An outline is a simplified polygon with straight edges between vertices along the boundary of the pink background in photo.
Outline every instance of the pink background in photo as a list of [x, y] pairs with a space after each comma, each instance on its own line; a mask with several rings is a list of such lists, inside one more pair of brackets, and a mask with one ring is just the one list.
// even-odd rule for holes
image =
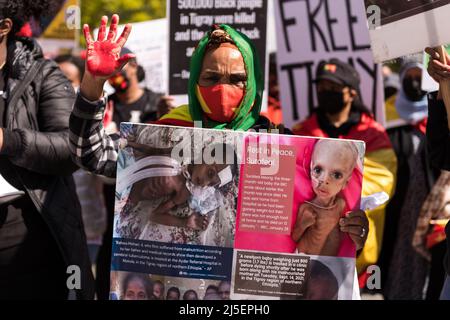
[[[279, 145], [294, 145], [297, 149], [294, 196], [294, 203], [292, 209], [291, 232], [295, 223], [299, 206], [306, 201], [312, 200], [314, 196], [309, 175], [309, 170], [312, 151], [318, 139], [314, 138], [296, 137], [279, 136]], [[241, 207], [241, 200], [239, 200], [237, 210], [237, 217], [235, 241], [235, 249], [266, 251], [285, 253], [294, 253], [296, 248], [296, 243], [292, 240], [290, 235], [271, 234], [258, 232], [250, 232], [240, 231], [239, 227]], [[346, 202], [345, 212], [359, 208], [362, 185], [362, 172], [355, 168], [352, 178], [347, 187], [341, 192]], [[346, 233], [342, 242], [338, 257], [355, 257], [356, 251], [354, 243]], [[245, 164], [241, 165], [240, 179], [243, 179], [245, 171]], [[244, 158], [248, 139], [248, 135], [245, 139]], [[268, 136], [258, 136], [259, 139], [267, 139]], [[240, 180], [240, 184], [239, 194], [241, 194], [241, 187], [242, 183]]]

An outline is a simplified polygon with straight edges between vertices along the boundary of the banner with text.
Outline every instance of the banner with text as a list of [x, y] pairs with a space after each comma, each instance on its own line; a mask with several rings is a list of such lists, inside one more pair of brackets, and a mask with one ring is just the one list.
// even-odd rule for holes
[[277, 56], [283, 119], [287, 127], [291, 127], [308, 117], [317, 105], [317, 100], [314, 82], [317, 66], [321, 61], [336, 58], [353, 65], [360, 74], [361, 82], [361, 96], [364, 104], [375, 115], [377, 122], [384, 123], [384, 115], [383, 86], [380, 66], [374, 63], [372, 53], [370, 49], [370, 42], [363, 2], [355, 0], [281, 0], [275, 2], [275, 7], [278, 51]]

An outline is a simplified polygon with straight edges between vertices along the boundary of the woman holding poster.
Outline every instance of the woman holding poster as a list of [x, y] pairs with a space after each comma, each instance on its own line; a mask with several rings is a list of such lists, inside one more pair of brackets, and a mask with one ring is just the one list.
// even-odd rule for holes
[[[193, 127], [195, 122], [199, 122], [204, 128], [237, 130], [262, 129], [270, 130], [274, 128], [267, 119], [260, 115], [263, 86], [262, 74], [255, 49], [250, 40], [245, 35], [226, 25], [215, 25], [199, 43], [192, 57], [190, 69], [189, 91], [189, 105], [179, 107], [160, 119], [157, 124]], [[129, 54], [120, 58], [120, 52], [131, 30], [131, 25], [126, 25], [122, 34], [116, 42], [117, 27], [119, 19], [118, 15], [113, 15], [109, 33], [106, 32], [107, 16], [102, 18], [97, 41], [91, 39], [88, 26], [84, 25], [84, 32], [88, 48], [85, 73], [70, 121], [72, 155], [77, 164], [90, 171], [111, 177], [116, 177], [119, 140], [117, 136], [108, 136], [102, 129], [101, 125], [106, 103], [103, 97], [103, 85], [110, 76], [116, 73], [134, 56]], [[355, 211], [341, 221], [341, 231], [348, 232], [358, 249], [362, 248], [366, 240], [367, 232], [361, 234], [360, 229], [368, 230], [367, 219], [363, 211]], [[352, 231], [358, 227], [357, 235]]]

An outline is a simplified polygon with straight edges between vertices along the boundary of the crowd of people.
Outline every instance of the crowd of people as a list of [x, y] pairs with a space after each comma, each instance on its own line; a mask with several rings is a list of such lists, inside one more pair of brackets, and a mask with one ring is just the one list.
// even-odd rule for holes
[[[87, 48], [85, 56], [61, 55], [52, 60], [46, 59], [34, 38], [16, 36], [27, 18], [40, 15], [46, 8], [46, 0], [33, 5], [27, 1], [0, 0], [0, 173], [10, 184], [25, 193], [18, 199], [0, 204], [0, 299], [31, 299], [41, 295], [53, 299], [67, 299], [66, 270], [69, 265], [81, 266], [81, 289], [75, 291], [79, 299], [110, 299], [110, 269], [114, 214], [115, 182], [118, 154], [120, 122], [149, 123], [192, 127], [197, 120], [206, 128], [231, 130], [278, 129], [280, 133], [314, 137], [361, 140], [366, 144], [363, 178], [362, 197], [385, 191], [391, 198], [388, 204], [366, 212], [357, 209], [337, 222], [340, 231], [348, 234], [357, 248], [357, 268], [361, 289], [365, 290], [368, 266], [379, 264], [382, 272], [382, 284], [380, 292], [387, 299], [450, 299], [449, 240], [445, 241], [445, 225], [450, 216], [446, 208], [450, 185], [450, 146], [446, 111], [441, 92], [427, 93], [421, 87], [422, 73], [428, 72], [438, 82], [450, 80], [450, 66], [443, 64], [437, 51], [427, 48], [431, 60], [427, 71], [419, 59], [407, 58], [402, 60], [398, 75], [388, 67], [384, 68], [387, 122], [395, 123], [386, 129], [365, 106], [360, 93], [360, 75], [351, 65], [337, 59], [326, 60], [318, 66], [315, 81], [318, 104], [310, 116], [290, 129], [283, 126], [275, 67], [271, 67], [269, 108], [263, 115], [261, 111], [264, 83], [255, 48], [246, 36], [227, 25], [214, 25], [199, 43], [191, 58], [187, 105], [175, 108], [172, 97], [142, 87], [141, 83], [147, 75], [139, 64], [139, 58], [124, 46], [131, 31], [129, 23], [118, 36], [119, 15], [113, 15], [108, 31], [108, 17], [102, 17], [97, 38], [93, 39], [86, 24], [83, 29]], [[139, 274], [129, 274], [123, 281], [120, 299], [139, 299], [200, 300], [197, 291], [169, 287], [166, 293], [164, 283]], [[229, 299], [230, 288], [225, 282], [207, 288], [204, 299]], [[106, 82], [114, 88], [115, 93], [107, 97], [104, 92]]]

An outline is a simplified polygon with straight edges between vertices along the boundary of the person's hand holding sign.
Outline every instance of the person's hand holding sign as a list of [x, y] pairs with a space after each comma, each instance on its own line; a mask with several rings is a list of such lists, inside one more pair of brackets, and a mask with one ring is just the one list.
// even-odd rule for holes
[[[426, 48], [425, 52], [430, 55], [431, 59], [429, 63], [428, 70], [429, 75], [437, 82], [439, 82], [439, 88], [438, 99], [443, 99], [446, 107], [447, 114], [450, 114], [450, 67], [449, 65], [450, 61], [450, 57], [443, 46], [436, 48]], [[450, 130], [450, 117], [447, 118], [448, 124]]]
[[369, 221], [365, 212], [361, 210], [354, 210], [356, 211], [349, 212], [345, 218], [341, 218], [339, 223], [341, 232], [347, 233], [356, 245], [356, 250], [358, 251], [362, 249], [364, 245], [367, 240], [369, 228]]
[[106, 80], [121, 70], [126, 63], [136, 55], [128, 54], [120, 57], [121, 48], [124, 46], [131, 31], [131, 25], [127, 23], [120, 37], [116, 41], [117, 30], [119, 19], [118, 15], [114, 13], [108, 33], [106, 32], [108, 17], [104, 16], [102, 17], [97, 39], [96, 41], [93, 41], [90, 34], [89, 26], [86, 23], [83, 27], [84, 36], [87, 44], [86, 67], [86, 71], [81, 84], [80, 89], [82, 96], [89, 100], [94, 101], [98, 100], [102, 97], [104, 84]]
[[[428, 47], [425, 51], [430, 57], [431, 59], [428, 66], [428, 73], [436, 82], [440, 83], [441, 81], [450, 80], [450, 66], [441, 62], [441, 57], [437, 49]], [[445, 61], [450, 62], [450, 57], [445, 51], [446, 57]]]

